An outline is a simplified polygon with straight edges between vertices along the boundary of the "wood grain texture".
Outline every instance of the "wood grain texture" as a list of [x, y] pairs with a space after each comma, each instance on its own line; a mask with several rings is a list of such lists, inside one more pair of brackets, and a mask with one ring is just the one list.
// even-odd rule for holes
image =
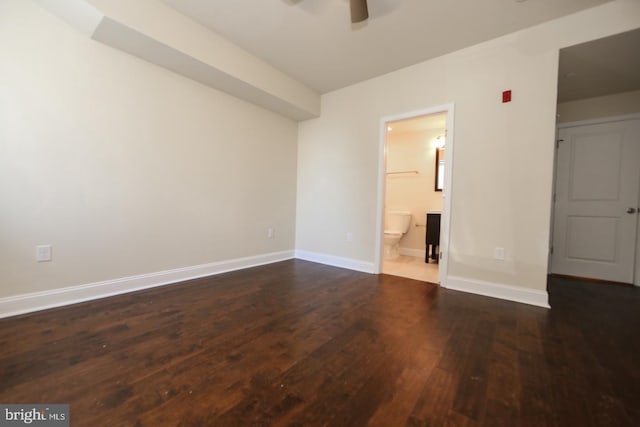
[[0, 320], [0, 403], [70, 403], [72, 426], [552, 426], [640, 426], [640, 338], [640, 292], [637, 288], [551, 278], [549, 285], [551, 310], [442, 289], [427, 283], [385, 275], [375, 276], [297, 260], [293, 260], [13, 318]]

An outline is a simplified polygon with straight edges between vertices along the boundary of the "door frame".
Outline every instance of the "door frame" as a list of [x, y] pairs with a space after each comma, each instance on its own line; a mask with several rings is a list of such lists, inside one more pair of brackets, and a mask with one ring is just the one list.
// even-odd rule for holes
[[384, 222], [384, 205], [386, 190], [386, 182], [385, 178], [386, 168], [386, 139], [388, 122], [411, 119], [416, 117], [442, 113], [447, 113], [445, 129], [445, 145], [447, 149], [445, 160], [444, 184], [441, 222], [440, 243], [439, 282], [442, 287], [446, 287], [448, 267], [448, 253], [450, 245], [450, 226], [452, 191], [452, 177], [454, 161], [454, 102], [441, 105], [394, 115], [381, 117], [379, 122], [378, 167], [378, 185], [376, 215], [374, 272], [382, 273]]
[[[552, 202], [551, 216], [550, 243], [549, 242], [548, 274], [551, 274], [552, 264], [552, 259], [551, 250], [554, 239], [555, 227], [555, 206], [556, 204], [555, 197], [557, 185], [557, 151], [558, 147], [557, 142], [560, 129], [593, 125], [633, 120], [640, 120], [640, 113], [633, 113], [624, 115], [610, 116], [584, 120], [556, 124], [556, 140], [554, 150], [554, 158]], [[638, 215], [638, 226], [636, 236], [636, 254], [633, 275], [633, 284], [640, 287], [640, 215]]]

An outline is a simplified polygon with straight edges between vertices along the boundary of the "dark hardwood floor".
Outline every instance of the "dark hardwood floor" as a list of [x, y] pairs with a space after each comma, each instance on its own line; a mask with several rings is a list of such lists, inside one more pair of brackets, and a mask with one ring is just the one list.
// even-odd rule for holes
[[635, 288], [550, 278], [551, 310], [441, 289], [434, 285], [390, 276], [376, 276], [294, 260], [43, 312], [0, 320], [0, 403], [70, 403], [72, 426], [437, 426], [640, 426], [640, 291]]

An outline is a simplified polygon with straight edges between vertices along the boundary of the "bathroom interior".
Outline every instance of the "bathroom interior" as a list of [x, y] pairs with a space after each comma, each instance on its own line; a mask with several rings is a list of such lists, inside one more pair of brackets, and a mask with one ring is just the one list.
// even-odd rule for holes
[[444, 179], [444, 170], [446, 123], [446, 111], [387, 123], [385, 154], [386, 160], [385, 166], [384, 241], [382, 273], [405, 277], [432, 283], [438, 283], [438, 247], [442, 206], [442, 191]]

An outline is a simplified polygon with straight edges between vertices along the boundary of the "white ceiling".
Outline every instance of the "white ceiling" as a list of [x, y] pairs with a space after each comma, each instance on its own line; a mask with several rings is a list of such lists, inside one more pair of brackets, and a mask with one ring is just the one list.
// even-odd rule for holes
[[359, 24], [350, 24], [348, 0], [162, 0], [167, 4], [264, 60], [297, 80], [322, 93], [330, 91], [503, 35], [606, 2], [611, 0], [369, 0], [370, 20]]
[[558, 102], [564, 102], [606, 95], [637, 90], [640, 90], [640, 29], [612, 36], [566, 48], [560, 51], [558, 89]]

